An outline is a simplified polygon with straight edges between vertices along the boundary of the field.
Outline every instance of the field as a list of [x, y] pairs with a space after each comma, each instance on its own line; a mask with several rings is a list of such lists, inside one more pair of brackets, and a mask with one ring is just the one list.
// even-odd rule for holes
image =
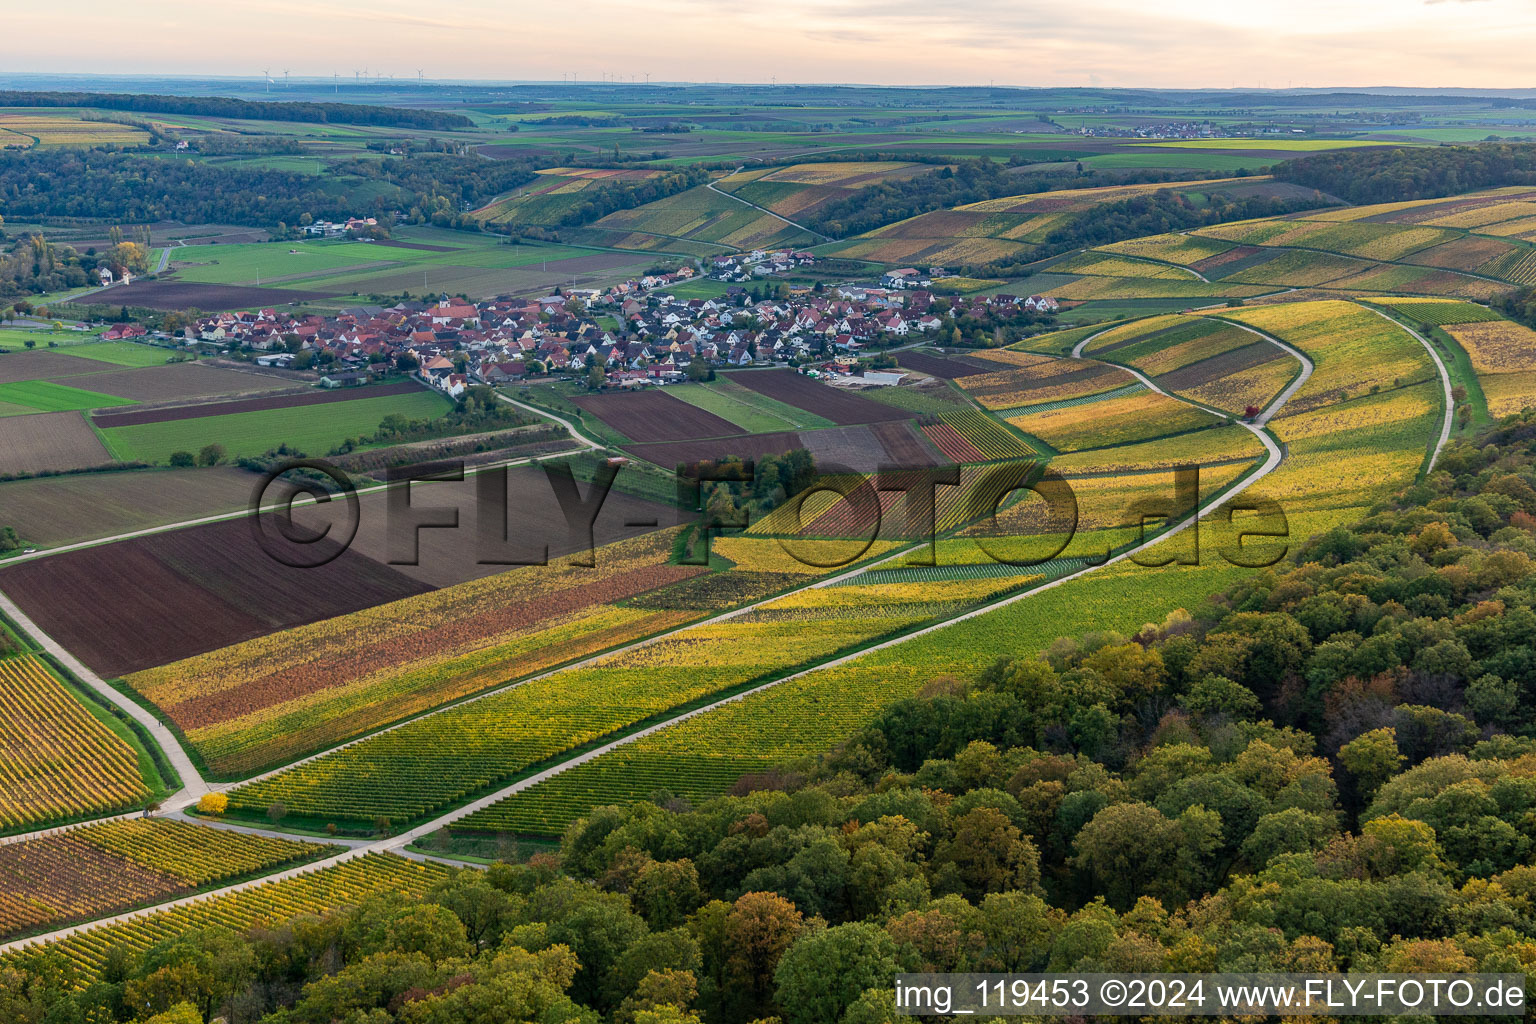
[[699, 612], [668, 607], [664, 600], [642, 609], [632, 599], [706, 572], [703, 568], [666, 565], [675, 535], [670, 529], [601, 548], [594, 569], [568, 565], [531, 566], [265, 636], [126, 677], [126, 682], [162, 710], [216, 773], [237, 777], [284, 762], [418, 712], [685, 622]]
[[[1245, 570], [1208, 558], [1197, 566], [1153, 571], [1127, 561], [1010, 606], [834, 668], [818, 670], [665, 729], [523, 791], [457, 824], [460, 829], [552, 836], [594, 806], [675, 794], [695, 802], [724, 792], [742, 775], [818, 753], [858, 728], [891, 699], [914, 693], [927, 681], [945, 675], [973, 679], [992, 658], [1022, 649], [1041, 650], [1056, 636], [1113, 628], [1127, 634], [1175, 609], [1193, 607], [1206, 594], [1234, 583]], [[1340, 379], [1352, 371], [1370, 372], [1370, 358], [1343, 359], [1326, 333], [1310, 333], [1306, 325], [1349, 312], [1345, 304], [1311, 303], [1290, 308], [1288, 339], [1329, 370], [1319, 389], [1335, 397], [1298, 413], [1283, 412], [1274, 422], [1296, 461], [1258, 484], [1256, 490], [1292, 503], [1291, 537], [1306, 537], [1353, 515], [1383, 489], [1412, 479], [1438, 418], [1432, 383], [1341, 400], [1364, 389]], [[1165, 465], [1214, 457], [1221, 449], [1188, 446], [1243, 434], [1247, 459], [1262, 454], [1251, 434], [1236, 426], [1198, 431], [1122, 448], [1134, 467], [1157, 447], [1167, 448]], [[1079, 480], [1090, 521], [1167, 481], [1142, 475], [1134, 478]], [[1372, 340], [1387, 363], [1412, 340], [1385, 322]], [[1231, 464], [1202, 475], [1215, 489], [1244, 470]], [[928, 572], [925, 593], [933, 597], [946, 577]], [[1109, 450], [1059, 458], [1057, 464], [1118, 451]], [[1092, 537], [1072, 542], [1075, 549], [1088, 551]], [[1102, 471], [1100, 466], [1082, 462], [1078, 471]]]
[[828, 427], [835, 425], [825, 418], [761, 395], [737, 383], [728, 376], [720, 376], [714, 382], [676, 387], [669, 392], [672, 396], [701, 408], [731, 422], [744, 432], [755, 433]]
[[1145, 392], [1136, 395], [1036, 413], [1025, 412], [1007, 417], [1009, 423], [1028, 434], [1039, 437], [1059, 451], [1068, 452], [1107, 447], [1195, 430], [1215, 424], [1217, 420], [1209, 414], [1178, 401], [1152, 392]]
[[[176, 660], [291, 626], [330, 617], [424, 591], [425, 587], [394, 569], [350, 550], [317, 569], [293, 568], [276, 560], [259, 546], [247, 521], [234, 520], [69, 552], [43, 560], [0, 567], [0, 588], [48, 633], [98, 673], [110, 677]], [[314, 553], [298, 548], [283, 553], [297, 564]]]
[[792, 220], [811, 214], [828, 204], [847, 197], [854, 191], [885, 181], [905, 179], [934, 171], [933, 165], [886, 161], [882, 162], [833, 162], [791, 165], [787, 167], [759, 168], [730, 175], [716, 182], [716, 187]]
[[737, 425], [701, 408], [673, 397], [671, 393], [657, 390], [649, 390], [636, 393], [608, 393], [574, 398], [573, 402], [586, 411], [598, 417], [621, 435], [637, 443], [647, 443], [704, 439], [741, 433]]
[[78, 542], [213, 514], [246, 509], [259, 476], [231, 467], [171, 469], [41, 477], [0, 483], [0, 501], [4, 522], [32, 545], [47, 546]]
[[1287, 412], [1293, 415], [1323, 404], [1329, 404], [1383, 389], [1400, 387], [1428, 379], [1434, 372], [1422, 348], [1388, 319], [1360, 306], [1338, 300], [1288, 304], [1225, 312], [1222, 316], [1276, 336], [1313, 356], [1317, 371], [1287, 404]]
[[[1287, 194], [1291, 187], [1259, 177], [1056, 191], [991, 200], [919, 215], [816, 250], [831, 255], [862, 259], [885, 264], [977, 264], [1005, 258], [1026, 256], [1040, 246], [1053, 230], [1063, 227], [1097, 204], [1118, 202], [1165, 189], [1194, 194], [1244, 196], [1263, 190]], [[1169, 274], [1194, 280], [1189, 274], [1154, 264], [1143, 264], [1147, 276]]]
[[109, 145], [134, 146], [148, 141], [149, 135], [139, 128], [103, 121], [92, 121], [51, 115], [38, 115], [34, 113], [0, 113], [0, 148], [15, 147], [89, 147]]
[[790, 370], [754, 370], [732, 374], [728, 379], [768, 398], [825, 418], [838, 425], [865, 424], [909, 418], [905, 412], [821, 383]]
[[97, 424], [104, 441], [117, 459], [164, 465], [175, 451], [195, 450], [212, 442], [223, 445], [231, 458], [259, 455], [280, 445], [322, 457], [347, 439], [373, 435], [386, 415], [397, 413], [411, 419], [433, 419], [448, 412], [452, 403], [441, 394], [416, 388], [411, 393], [378, 397], [353, 397], [323, 404], [216, 415], [113, 427], [110, 418]]
[[[646, 646], [529, 683], [370, 738], [339, 752], [232, 791], [231, 810], [256, 815], [278, 800], [292, 812], [314, 819], [369, 821], [379, 814], [412, 821], [509, 780], [545, 759], [644, 720], [650, 716], [829, 657], [968, 605], [975, 597], [911, 594], [870, 603], [847, 600], [809, 605], [793, 594], [726, 621], [698, 625]], [[1015, 585], [1005, 580], [989, 582], [988, 591]], [[776, 539], [751, 540], [777, 548]]]
[[754, 459], [769, 455], [781, 455], [805, 446], [801, 435], [794, 432], [773, 432], [732, 436], [712, 440], [671, 442], [626, 446], [627, 453], [670, 471], [679, 465], [708, 460], [719, 460], [731, 457]]
[[29, 381], [0, 385], [0, 408], [12, 407], [20, 411], [9, 414], [22, 414], [29, 411], [44, 412], [76, 411], [132, 404], [129, 400], [46, 381]]
[[412, 381], [399, 381], [371, 387], [333, 390], [316, 390], [312, 388], [305, 392], [153, 409], [104, 412], [92, 417], [93, 424], [98, 428], [114, 428], [227, 416], [241, 413], [289, 409], [347, 401], [419, 394], [423, 392], [423, 387]]
[[[157, 944], [197, 929], [224, 928], [240, 934], [259, 928], [275, 928], [299, 916], [318, 916], [337, 909], [355, 906], [372, 897], [389, 894], [418, 898], [434, 884], [448, 878], [449, 870], [439, 865], [419, 864], [396, 856], [375, 854], [349, 860], [322, 870], [142, 916], [126, 922], [88, 929], [41, 947], [42, 954], [58, 955], [86, 981], [100, 976], [114, 948], [138, 955]], [[27, 950], [7, 954], [0, 963], [24, 964], [37, 953]]]
[[123, 367], [147, 367], [165, 365], [174, 354], [165, 349], [139, 343], [118, 341], [114, 342], [94, 342], [65, 349], [64, 354]]
[[74, 818], [129, 810], [152, 796], [142, 776], [137, 752], [74, 698], [42, 662], [34, 657], [0, 658], [0, 777], [0, 831], [8, 832]]
[[102, 444], [81, 413], [71, 411], [0, 417], [0, 476], [82, 469], [111, 464], [115, 458]]
[[617, 248], [642, 248], [664, 250], [675, 240], [708, 244], [720, 247], [717, 251], [807, 245], [817, 241], [812, 235], [731, 197], [701, 186], [634, 209], [617, 211], [596, 221], [592, 228], [620, 236], [610, 243]]
[[0, 847], [0, 941], [163, 902], [211, 885], [254, 876], [317, 857], [328, 849], [320, 845], [212, 829], [174, 820], [141, 818], [99, 824]]
[[1485, 307], [1473, 303], [1413, 298], [1380, 298], [1370, 300], [1372, 304], [1386, 307], [1402, 316], [1424, 325], [1437, 326], [1468, 324], [1497, 320], [1499, 316]]
[[1492, 320], [1485, 322], [1450, 321], [1443, 328], [1467, 354], [1478, 375], [1490, 414], [1499, 417], [1519, 412], [1536, 402], [1536, 333], [1520, 324], [1502, 320]]
[[473, 212], [476, 218], [495, 224], [559, 225], [562, 217], [586, 197], [584, 193], [597, 190], [604, 185], [642, 181], [659, 176], [664, 172], [644, 169], [632, 170], [607, 170], [573, 167], [558, 167], [540, 170], [540, 178]]
[[985, 408], [1006, 416], [1022, 408], [1072, 400], [1108, 392], [1134, 384], [1136, 380], [1119, 368], [1094, 361], [1060, 359], [1007, 351], [993, 354], [1011, 357], [1012, 366], [961, 378], [955, 382]]

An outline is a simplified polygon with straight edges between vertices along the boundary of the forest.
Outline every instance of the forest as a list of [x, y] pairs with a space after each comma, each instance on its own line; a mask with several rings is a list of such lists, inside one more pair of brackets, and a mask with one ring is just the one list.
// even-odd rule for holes
[[1277, 179], [1324, 191], [1356, 205], [1439, 197], [1485, 188], [1536, 183], [1536, 144], [1483, 144], [1476, 146], [1404, 147], [1365, 147], [1307, 156], [1276, 165], [1271, 171]]
[[82, 92], [48, 92], [0, 90], [0, 106], [36, 108], [91, 108], [123, 111], [310, 123], [338, 123], [433, 130], [467, 129], [473, 127], [473, 121], [461, 115], [432, 110], [330, 102], [262, 102], [223, 97], [188, 97], [161, 95]]
[[1060, 638], [1039, 656], [1003, 659], [972, 679], [938, 678], [825, 755], [739, 781], [733, 794], [694, 807], [662, 789], [630, 808], [600, 808], [568, 829], [558, 851], [451, 876], [416, 901], [397, 894], [248, 936], [215, 929], [184, 934], [137, 955], [115, 952], [102, 979], [80, 987], [60, 953], [33, 951], [0, 975], [0, 1018], [20, 1024], [141, 1019], [168, 1024], [224, 1017], [232, 1024], [435, 1024], [511, 1020], [630, 1024], [879, 1024], [894, 1019], [889, 984], [895, 971], [1530, 971], [1536, 950], [1536, 699], [1536, 416], [1530, 410], [1478, 438], [1449, 445], [1437, 470], [1356, 524], [1305, 541], [1286, 561], [1130, 637], [1107, 632]]
[[21, 221], [46, 217], [93, 218], [144, 223], [160, 220], [257, 225], [297, 224], [306, 213], [314, 219], [343, 219], [366, 212], [386, 215], [403, 204], [457, 210], [465, 203], [480, 203], [533, 177], [530, 165], [522, 161], [500, 161], [436, 154], [381, 160], [358, 160], [335, 166], [330, 175], [387, 182], [364, 212], [340, 190], [313, 175], [244, 165], [165, 160], [119, 152], [58, 150], [0, 151], [0, 203], [9, 219]]

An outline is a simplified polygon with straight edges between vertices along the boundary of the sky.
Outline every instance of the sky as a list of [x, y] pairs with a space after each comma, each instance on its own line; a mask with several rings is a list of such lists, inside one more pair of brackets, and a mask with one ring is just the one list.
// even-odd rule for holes
[[271, 67], [275, 76], [350, 76], [358, 70], [431, 79], [576, 80], [699, 81], [1185, 88], [1370, 86], [1536, 88], [1536, 2], [1525, 0], [1042, 0], [645, 0], [540, 0], [212, 0], [70, 0], [67, 29], [55, 7], [30, 0], [0, 0], [8, 37], [27, 42], [0, 56], [0, 72], [26, 72], [258, 76]]

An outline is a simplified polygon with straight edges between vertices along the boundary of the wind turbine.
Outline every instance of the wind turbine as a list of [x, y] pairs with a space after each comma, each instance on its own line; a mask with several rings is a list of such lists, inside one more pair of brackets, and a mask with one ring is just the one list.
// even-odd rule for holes
[[270, 76], [270, 67], [264, 69], [263, 74], [265, 81], [265, 85], [264, 87], [266, 92], [270, 94], [270, 87], [273, 81]]
[[290, 69], [283, 69], [284, 81], [283, 85], [285, 89], [288, 87], [289, 81]]
[[424, 79], [423, 77], [424, 73], [424, 69], [417, 69], [418, 73], [418, 82], [421, 83]]
[[339, 95], [339, 72], [333, 72], [333, 93]]

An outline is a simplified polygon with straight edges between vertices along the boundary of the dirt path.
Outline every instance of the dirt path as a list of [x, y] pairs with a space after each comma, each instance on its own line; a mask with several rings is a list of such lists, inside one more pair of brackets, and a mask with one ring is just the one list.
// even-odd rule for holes
[[[836, 241], [837, 240], [816, 231], [765, 208], [716, 187], [715, 182], [707, 182], [706, 187], [712, 191], [777, 219], [786, 224], [796, 228], [826, 242]], [[738, 173], [743, 169], [739, 167], [732, 173]]]

